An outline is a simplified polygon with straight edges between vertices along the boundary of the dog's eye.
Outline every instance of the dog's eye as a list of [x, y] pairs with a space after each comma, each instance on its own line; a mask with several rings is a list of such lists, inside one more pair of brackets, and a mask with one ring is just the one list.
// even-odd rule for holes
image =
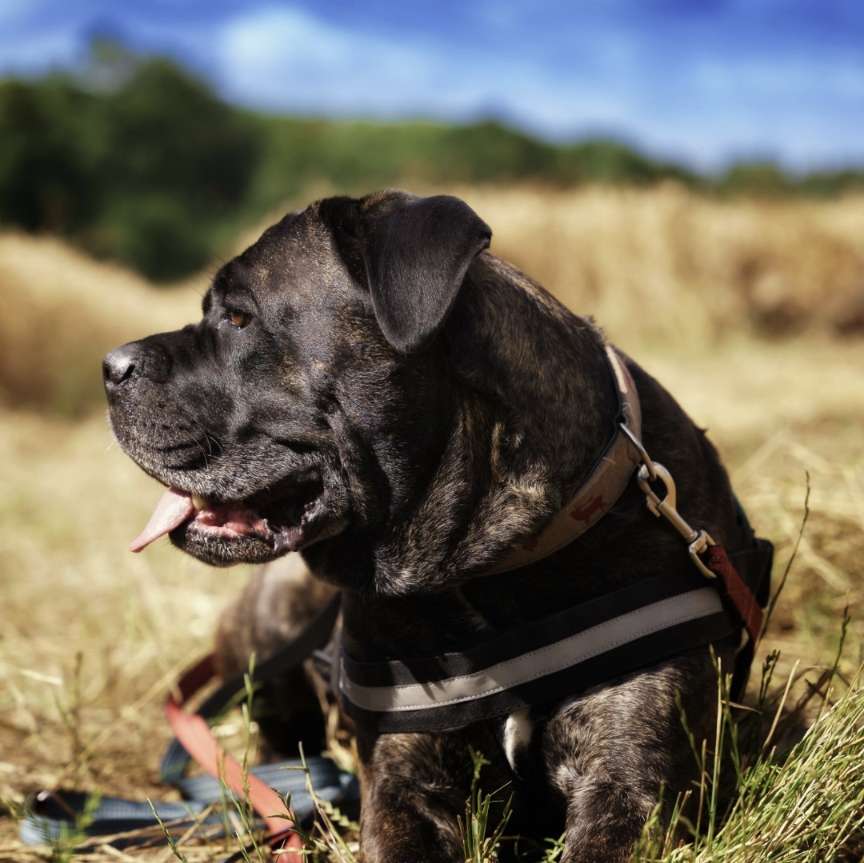
[[241, 329], [247, 326], [251, 320], [251, 315], [245, 312], [235, 309], [228, 309], [225, 314], [225, 318], [233, 328]]

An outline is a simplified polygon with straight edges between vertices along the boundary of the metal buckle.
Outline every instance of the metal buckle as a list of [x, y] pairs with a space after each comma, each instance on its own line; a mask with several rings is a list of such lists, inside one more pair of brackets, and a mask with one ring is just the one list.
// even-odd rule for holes
[[[673, 477], [666, 467], [656, 461], [642, 464], [637, 475], [638, 484], [646, 497], [646, 503], [649, 511], [657, 517], [663, 516], [679, 533], [688, 545], [688, 551], [693, 562], [703, 575], [708, 578], [717, 578], [702, 560], [701, 556], [708, 547], [716, 543], [705, 530], [696, 530], [686, 521], [676, 508], [677, 498], [676, 487]], [[652, 489], [650, 482], [657, 479], [663, 482], [666, 494], [662, 498]]]

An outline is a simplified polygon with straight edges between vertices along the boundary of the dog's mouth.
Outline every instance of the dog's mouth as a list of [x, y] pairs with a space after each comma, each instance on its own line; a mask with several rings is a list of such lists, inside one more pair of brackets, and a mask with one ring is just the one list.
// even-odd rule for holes
[[130, 551], [139, 552], [167, 534], [176, 546], [210, 563], [262, 562], [292, 551], [297, 551], [340, 530], [343, 525], [334, 521], [330, 514], [323, 483], [319, 477], [311, 476], [300, 481], [294, 480], [239, 501], [220, 501], [173, 487], [164, 492], [144, 529], [129, 545]]

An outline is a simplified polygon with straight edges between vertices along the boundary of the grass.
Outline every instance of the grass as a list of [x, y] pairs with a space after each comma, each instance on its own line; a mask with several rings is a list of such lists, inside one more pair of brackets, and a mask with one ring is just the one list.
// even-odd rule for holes
[[861, 197], [852, 196], [827, 202], [744, 200], [723, 202], [696, 195], [672, 184], [653, 190], [585, 188], [577, 191], [456, 189], [493, 227], [493, 247], [549, 288], [574, 309], [591, 312], [616, 336], [638, 337], [641, 342], [706, 345], [742, 333], [763, 336], [861, 332], [864, 321], [864, 209]]
[[[718, 716], [726, 747], [737, 733], [743, 782], [729, 817], [709, 824], [712, 767], [703, 772], [704, 815], [698, 832], [680, 846], [656, 824], [645, 835], [639, 859], [658, 861], [828, 860], [864, 812], [864, 697], [861, 680], [864, 592], [864, 463], [859, 424], [864, 412], [864, 342], [841, 334], [837, 308], [852, 309], [862, 289], [853, 276], [864, 257], [861, 201], [718, 204], [670, 188], [652, 192], [462, 191], [496, 230], [495, 248], [550, 285], [578, 311], [594, 313], [613, 339], [663, 381], [720, 448], [738, 491], [758, 531], [776, 541], [779, 573], [798, 539], [809, 475], [809, 521], [753, 670], [767, 663], [774, 679], [755, 723], [736, 709]], [[209, 645], [217, 614], [243, 582], [243, 570], [211, 570], [161, 544], [136, 557], [124, 549], [147, 518], [159, 491], [114, 445], [99, 403], [98, 358], [113, 343], [194, 318], [206, 276], [171, 290], [158, 290], [120, 269], [90, 261], [55, 241], [0, 234], [0, 288], [7, 310], [0, 323], [0, 461], [0, 600], [0, 802], [19, 813], [30, 790], [64, 785], [143, 799], [171, 796], [157, 782], [157, 759], [169, 736], [160, 704], [179, 671]], [[322, 804], [324, 830], [315, 839], [318, 860], [353, 860], [356, 826]], [[788, 680], [787, 709], [818, 688], [805, 707], [814, 725], [788, 758], [782, 723], [763, 747]], [[490, 860], [495, 852], [494, 824], [478, 825], [485, 803], [481, 793], [466, 813], [467, 859]], [[21, 847], [13, 819], [0, 819], [0, 860], [49, 860], [52, 852]], [[192, 833], [177, 849], [191, 862], [211, 859], [221, 846], [201, 844]], [[171, 860], [169, 847], [140, 853], [124, 851], [127, 859]], [[244, 739], [244, 723], [232, 713], [219, 733]], [[94, 849], [89, 860], [117, 860], [119, 852]], [[839, 659], [838, 641], [847, 607], [851, 613]], [[860, 860], [863, 849], [841, 859]]]
[[464, 818], [459, 816], [459, 826], [463, 842], [463, 856], [466, 863], [485, 863], [496, 858], [499, 847], [505, 839], [505, 834], [512, 812], [512, 794], [506, 786], [490, 792], [484, 792], [480, 783], [483, 768], [490, 763], [481, 753], [471, 749], [469, 753], [473, 764], [473, 770], [470, 795], [466, 801]]
[[[698, 809], [705, 822], [694, 825], [682, 816], [680, 808], [669, 826], [658, 819], [650, 820], [636, 854], [638, 860], [660, 863], [706, 863], [710, 861], [787, 861], [797, 863], [837, 860], [858, 861], [864, 853], [864, 781], [859, 770], [864, 753], [864, 695], [859, 671], [840, 698], [832, 702], [831, 691], [826, 691], [821, 710], [803, 738], [782, 761], [770, 745], [755, 749], [742, 746], [738, 737], [742, 720], [732, 716], [728, 705], [718, 716], [714, 752], [726, 751], [738, 770], [737, 792], [728, 811], [717, 805], [720, 780], [719, 758], [703, 765], [699, 793], [705, 793], [705, 804]], [[771, 719], [770, 731], [775, 730], [786, 700], [782, 697], [773, 712], [766, 701], [757, 719]], [[681, 833], [691, 841], [680, 843]], [[788, 696], [788, 689], [782, 686], [781, 693]]]
[[97, 262], [55, 239], [14, 234], [0, 234], [0, 295], [10, 312], [0, 320], [0, 400], [5, 406], [44, 410], [76, 418], [92, 411], [99, 397], [99, 362], [102, 355], [113, 346], [137, 336], [143, 323], [157, 329], [171, 328], [179, 318], [194, 314], [198, 291], [193, 288], [162, 292], [154, 303], [154, 289], [140, 277], [111, 264]]
[[[614, 337], [632, 345], [685, 346], [689, 354], [743, 336], [853, 335], [864, 331], [864, 194], [852, 195], [832, 202], [800, 200], [719, 202], [671, 185], [652, 190], [586, 188], [575, 192], [526, 187], [509, 189], [455, 188], [494, 228], [493, 250], [521, 266], [575, 309], [595, 315]], [[113, 265], [96, 262], [53, 239], [0, 234], [0, 295], [11, 312], [0, 318], [0, 404], [41, 409], [78, 417], [101, 402], [97, 363], [109, 348], [146, 331], [172, 327], [196, 316], [207, 273], [158, 294], [142, 279]], [[226, 256], [256, 238], [257, 230], [242, 236]], [[293, 205], [330, 193], [318, 186]]]

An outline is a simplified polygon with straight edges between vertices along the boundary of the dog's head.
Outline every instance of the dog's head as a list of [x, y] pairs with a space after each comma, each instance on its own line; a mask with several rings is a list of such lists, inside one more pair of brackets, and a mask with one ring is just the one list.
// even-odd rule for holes
[[347, 534], [380, 530], [410, 502], [423, 464], [434, 460], [445, 444], [453, 397], [436, 356], [436, 337], [456, 299], [471, 262], [490, 242], [491, 230], [463, 201], [447, 196], [420, 198], [391, 191], [362, 199], [332, 198], [289, 215], [218, 272], [204, 299], [200, 322], [122, 346], [104, 358], [104, 378], [114, 432], [127, 454], [168, 489], [143, 534], [133, 545], [136, 550], [167, 532], [176, 546], [209, 563], [261, 562]]

